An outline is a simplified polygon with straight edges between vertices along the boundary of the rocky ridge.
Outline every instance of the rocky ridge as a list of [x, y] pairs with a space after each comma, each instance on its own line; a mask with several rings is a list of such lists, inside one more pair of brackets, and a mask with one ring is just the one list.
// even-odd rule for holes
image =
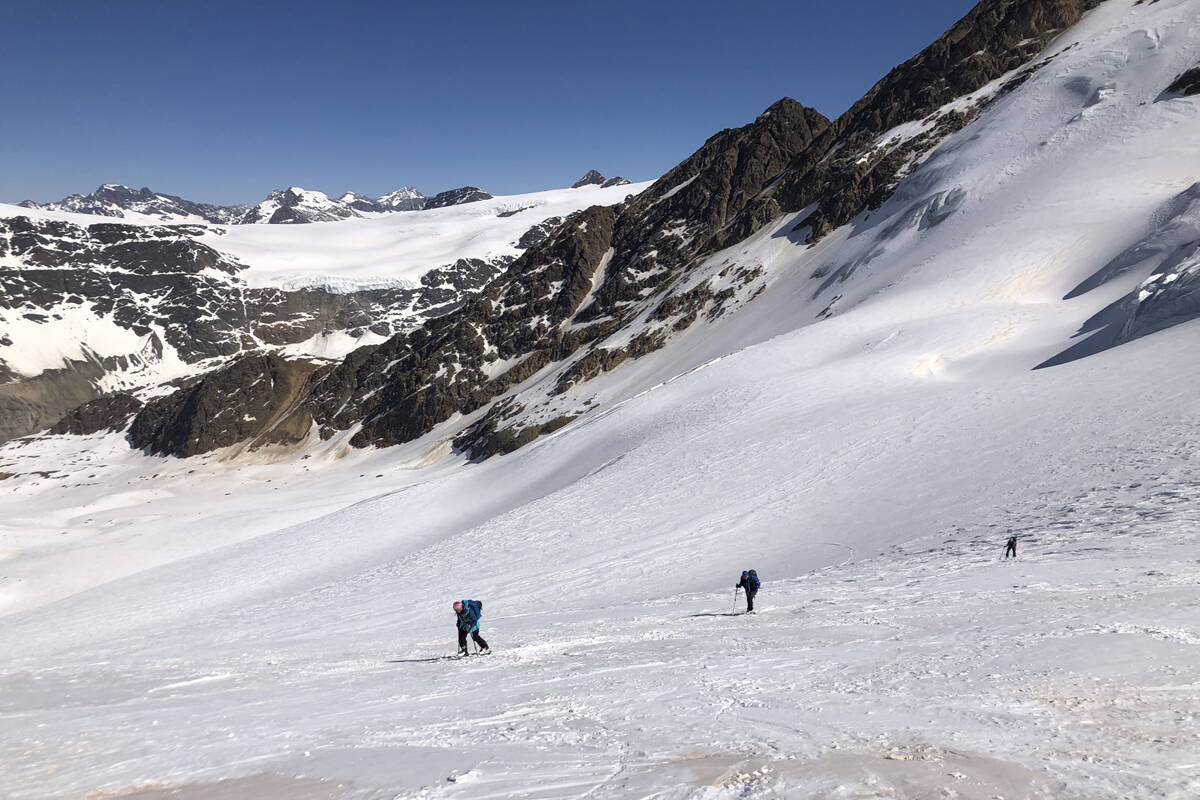
[[[1037, 57], [1056, 34], [1077, 21], [1100, 0], [984, 0], [946, 34], [886, 77], [835, 122], [787, 98], [774, 104], [749, 125], [720, 132], [644, 192], [616, 207], [594, 207], [570, 216], [456, 311], [431, 319], [380, 344], [357, 349], [338, 364], [313, 372], [301, 397], [288, 397], [291, 409], [279, 422], [289, 430], [313, 427], [324, 439], [352, 429], [354, 446], [384, 446], [409, 441], [460, 415], [464, 418], [447, 433], [466, 456], [481, 458], [515, 449], [587, 412], [587, 382], [664, 346], [696, 324], [728, 314], [754, 299], [768, 280], [761, 267], [711, 259], [715, 252], [744, 240], [786, 213], [810, 209], [793, 234], [797, 246], [813, 243], [882, 203], [900, 180], [919, 167], [925, 155], [1056, 56]], [[204, 451], [186, 443], [220, 438], [183, 436], [176, 432], [145, 440], [150, 451], [185, 456]], [[848, 277], [854, 265], [834, 269], [831, 281]], [[186, 413], [168, 424], [192, 426]], [[159, 450], [156, 441], [185, 444]]]
[[27, 199], [18, 205], [26, 208], [118, 218], [150, 219], [170, 224], [183, 223], [209, 223], [223, 225], [252, 224], [290, 224], [338, 220], [357, 217], [365, 213], [376, 214], [423, 209], [426, 199], [415, 187], [402, 187], [376, 199], [349, 191], [334, 200], [321, 192], [294, 187], [271, 192], [262, 202], [254, 206], [240, 205], [222, 206], [193, 202], [177, 196], [159, 193], [145, 187], [137, 190], [118, 184], [106, 184], [87, 195], [75, 194], [58, 201], [42, 204]]
[[466, 186], [461, 188], [444, 191], [426, 200], [424, 208], [429, 209], [441, 208], [492, 199], [492, 195], [474, 186]]

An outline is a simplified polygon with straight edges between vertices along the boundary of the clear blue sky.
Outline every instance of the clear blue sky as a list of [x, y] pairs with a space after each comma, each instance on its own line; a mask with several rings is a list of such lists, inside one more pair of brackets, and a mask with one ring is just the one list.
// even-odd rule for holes
[[258, 202], [269, 190], [296, 184], [336, 194], [349, 189], [374, 195], [408, 184], [430, 193], [470, 183], [503, 195], [567, 185], [590, 167], [636, 180], [658, 177], [721, 128], [743, 125], [781, 96], [790, 96], [832, 117], [843, 111], [890, 68], [916, 53], [970, 9], [974, 0], [660, 0], [436, 2], [417, 0], [322, 2], [148, 0], [21, 2], [1, 0], [5, 50], [0, 75], [0, 201], [51, 200], [113, 181], [217, 203]]

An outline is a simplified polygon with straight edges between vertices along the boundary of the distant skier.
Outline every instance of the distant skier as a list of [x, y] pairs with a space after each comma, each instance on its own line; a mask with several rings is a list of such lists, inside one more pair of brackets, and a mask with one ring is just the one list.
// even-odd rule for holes
[[1014, 534], [1007, 539], [1005, 550], [1004, 558], [1006, 561], [1009, 557], [1016, 558], [1017, 554], [1016, 550], [1017, 542], [1017, 537]]
[[453, 602], [453, 608], [457, 617], [457, 622], [459, 655], [467, 655], [467, 637], [469, 633], [477, 645], [481, 654], [489, 653], [489, 646], [479, 633], [479, 626], [482, 613], [482, 602], [475, 600], [463, 600]]
[[754, 599], [761, 585], [760, 581], [755, 570], [752, 569], [747, 571], [742, 571], [739, 583], [735, 585], [735, 590], [740, 588], [745, 590], [747, 603], [747, 612], [754, 612]]

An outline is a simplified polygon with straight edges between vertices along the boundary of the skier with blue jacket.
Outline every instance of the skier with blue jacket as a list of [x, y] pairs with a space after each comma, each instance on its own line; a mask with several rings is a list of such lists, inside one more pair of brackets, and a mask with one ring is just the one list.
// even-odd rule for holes
[[742, 572], [739, 583], [735, 585], [735, 590], [740, 588], [745, 590], [747, 603], [747, 613], [754, 612], [754, 599], [761, 585], [755, 569], [747, 570]]
[[479, 633], [479, 626], [482, 613], [482, 602], [475, 600], [462, 600], [453, 602], [453, 608], [457, 617], [457, 623], [459, 655], [467, 655], [467, 637], [469, 633], [477, 645], [481, 654], [489, 653], [489, 646]]

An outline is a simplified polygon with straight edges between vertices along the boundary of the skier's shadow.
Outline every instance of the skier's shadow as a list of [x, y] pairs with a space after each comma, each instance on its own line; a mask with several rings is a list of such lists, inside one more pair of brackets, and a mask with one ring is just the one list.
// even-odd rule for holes
[[388, 660], [384, 663], [406, 664], [407, 663], [431, 663], [449, 660], [454, 660], [455, 656], [438, 656], [436, 657], [413, 659], [404, 659]]
[[703, 613], [699, 613], [688, 615], [689, 618], [710, 617], [729, 617], [738, 616], [745, 612], [705, 612]]

